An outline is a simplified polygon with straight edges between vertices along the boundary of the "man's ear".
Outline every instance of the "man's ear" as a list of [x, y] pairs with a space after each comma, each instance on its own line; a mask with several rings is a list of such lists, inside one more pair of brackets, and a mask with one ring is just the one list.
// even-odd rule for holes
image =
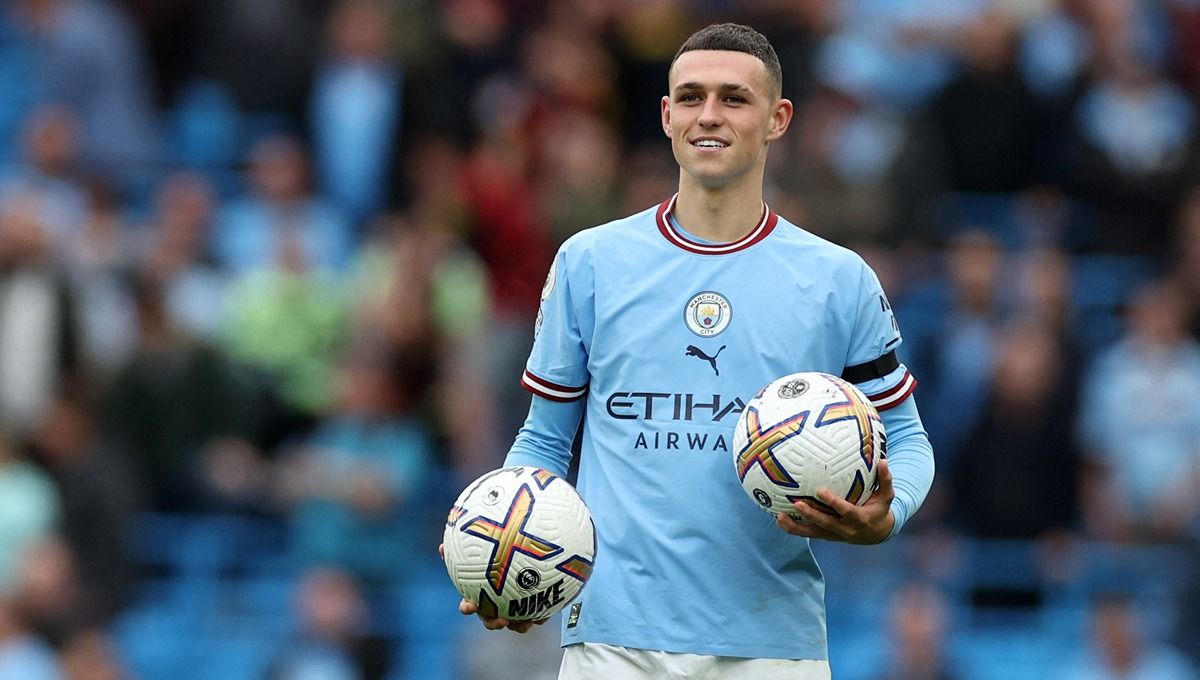
[[776, 102], [775, 107], [772, 113], [772, 125], [767, 138], [769, 142], [781, 138], [788, 128], [793, 117], [794, 111], [793, 103], [789, 99], [781, 98]]
[[661, 122], [664, 133], [667, 137], [671, 138], [670, 115], [670, 100], [668, 96], [663, 96], [660, 103], [661, 111]]

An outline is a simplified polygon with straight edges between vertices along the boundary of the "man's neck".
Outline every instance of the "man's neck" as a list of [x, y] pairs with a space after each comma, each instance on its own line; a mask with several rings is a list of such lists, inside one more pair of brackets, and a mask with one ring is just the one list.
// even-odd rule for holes
[[682, 178], [678, 195], [673, 211], [675, 218], [684, 230], [701, 239], [715, 243], [727, 243], [736, 241], [756, 227], [762, 215], [763, 205], [761, 183], [744, 186], [733, 185], [716, 189], [704, 187]]

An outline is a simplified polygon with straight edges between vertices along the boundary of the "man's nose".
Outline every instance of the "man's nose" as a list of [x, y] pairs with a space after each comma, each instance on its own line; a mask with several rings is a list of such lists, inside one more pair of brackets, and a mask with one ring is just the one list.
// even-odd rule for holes
[[710, 127], [719, 126], [723, 121], [719, 98], [715, 97], [709, 97], [705, 101], [698, 120], [699, 124], [705, 127]]

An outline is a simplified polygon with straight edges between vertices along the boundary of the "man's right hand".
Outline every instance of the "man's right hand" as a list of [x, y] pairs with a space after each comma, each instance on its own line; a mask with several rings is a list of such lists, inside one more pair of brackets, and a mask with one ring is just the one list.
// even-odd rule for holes
[[459, 609], [460, 613], [467, 615], [476, 614], [480, 619], [485, 627], [490, 630], [496, 630], [507, 628], [515, 632], [523, 634], [528, 632], [534, 625], [542, 625], [549, 619], [544, 619], [536, 621], [510, 621], [504, 618], [487, 618], [477, 612], [478, 606], [468, 600], [464, 599], [460, 602]]
[[[513, 621], [503, 618], [490, 618], [478, 613], [478, 605], [464, 598], [460, 603], [459, 610], [461, 614], [468, 616], [473, 614], [479, 617], [486, 629], [493, 630], [507, 628], [515, 632], [523, 634], [528, 632], [534, 625], [543, 625], [548, 619], [543, 619], [535, 621]], [[444, 561], [444, 545], [439, 545], [438, 551]]]

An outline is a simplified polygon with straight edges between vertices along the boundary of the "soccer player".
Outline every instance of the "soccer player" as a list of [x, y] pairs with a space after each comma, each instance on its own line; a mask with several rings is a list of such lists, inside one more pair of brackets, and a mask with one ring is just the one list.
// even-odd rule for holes
[[[794, 105], [781, 97], [781, 69], [774, 49], [761, 34], [745, 26], [721, 23], [696, 32], [682, 45], [669, 71], [669, 92], [661, 101], [662, 124], [680, 168], [679, 193], [640, 213], [575, 235], [558, 251], [542, 293], [533, 348], [521, 383], [536, 396], [505, 464], [538, 466], [565, 476], [581, 416], [584, 429], [577, 487], [593, 513], [599, 544], [591, 580], [563, 616], [564, 654], [560, 678], [829, 678], [822, 579], [807, 539], [816, 538], [860, 544], [877, 544], [896, 534], [921, 503], [933, 479], [933, 453], [911, 396], [916, 382], [895, 354], [902, 336], [874, 272], [855, 253], [820, 239], [776, 215], [762, 200], [767, 148], [788, 129]], [[794, 509], [804, 522], [780, 515], [775, 527], [745, 495], [731, 466], [732, 428], [745, 403], [768, 381], [796, 371], [820, 371], [842, 376], [860, 387], [882, 414], [889, 438], [888, 461], [879, 460], [878, 488], [862, 507], [824, 491], [820, 498], [839, 514], [830, 516], [799, 502]], [[485, 626], [526, 631], [531, 624], [490, 617]], [[460, 611], [476, 613], [475, 604], [463, 601]]]

